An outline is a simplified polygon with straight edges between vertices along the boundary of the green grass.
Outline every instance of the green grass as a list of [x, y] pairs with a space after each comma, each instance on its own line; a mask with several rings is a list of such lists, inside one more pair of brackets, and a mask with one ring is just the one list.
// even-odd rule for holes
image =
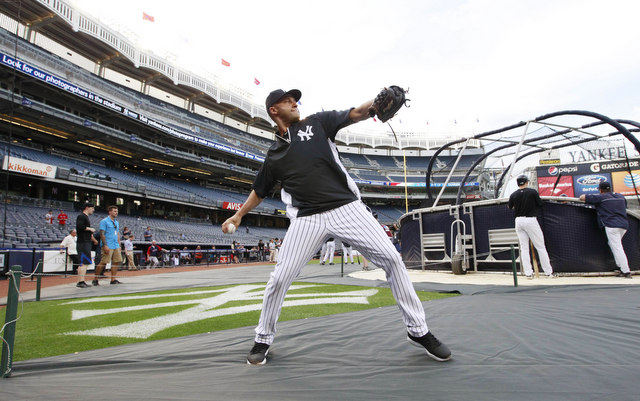
[[[162, 295], [156, 298], [117, 300], [112, 296], [106, 297], [96, 297], [100, 302], [68, 304], [82, 298], [50, 301], [28, 302], [18, 307], [20, 318], [17, 324], [13, 360], [18, 361], [65, 354], [132, 343], [184, 336], [256, 325], [260, 314], [259, 310], [245, 312], [208, 318], [168, 327], [146, 338], [133, 338], [98, 335], [73, 335], [65, 333], [95, 329], [135, 322], [180, 312], [192, 308], [201, 300], [213, 298], [220, 293], [191, 294], [196, 291], [231, 289], [236, 286], [220, 286], [158, 291], [123, 295], [121, 296]], [[279, 321], [295, 320], [387, 306], [396, 304], [389, 288], [375, 288], [377, 293], [368, 297], [368, 304], [341, 303], [337, 304], [321, 304], [287, 307], [283, 308]], [[72, 310], [94, 310], [151, 305], [159, 302], [194, 301], [190, 304], [153, 307], [146, 309], [112, 313], [72, 320]], [[373, 288], [354, 286], [302, 283], [293, 283], [300, 285], [311, 285], [315, 287], [290, 290], [287, 295], [302, 294], [334, 293], [369, 290]], [[207, 307], [202, 310], [225, 309], [231, 307], [247, 306], [259, 307], [263, 297], [255, 295], [254, 299], [235, 299], [215, 307]], [[449, 297], [453, 295], [417, 291], [419, 298], [424, 301]], [[0, 308], [1, 318], [4, 322], [4, 313]], [[258, 294], [261, 290], [254, 290], [251, 294]], [[313, 297], [285, 299], [309, 299]], [[264, 286], [264, 283], [254, 284]]]

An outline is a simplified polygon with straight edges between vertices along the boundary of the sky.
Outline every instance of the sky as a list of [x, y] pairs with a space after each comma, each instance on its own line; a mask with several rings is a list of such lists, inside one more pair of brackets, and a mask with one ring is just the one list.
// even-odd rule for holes
[[[296, 88], [302, 91], [300, 110], [303, 116], [322, 110], [339, 110], [359, 105], [373, 98], [384, 86], [397, 85], [409, 89], [410, 108], [403, 108], [391, 122], [395, 131], [414, 132], [429, 136], [467, 136], [499, 128], [559, 110], [588, 110], [612, 117], [640, 121], [640, 23], [640, 0], [452, 0], [280, 1], [115, 0], [101, 1], [75, 0], [72, 4], [128, 35], [141, 47], [168, 58], [184, 68], [205, 77], [218, 77], [222, 82], [245, 89], [259, 105], [271, 90]], [[363, 131], [388, 131], [386, 124], [370, 120], [357, 125]], [[153, 17], [154, 23], [143, 19], [143, 12]], [[221, 59], [228, 61], [231, 66], [222, 66]]]

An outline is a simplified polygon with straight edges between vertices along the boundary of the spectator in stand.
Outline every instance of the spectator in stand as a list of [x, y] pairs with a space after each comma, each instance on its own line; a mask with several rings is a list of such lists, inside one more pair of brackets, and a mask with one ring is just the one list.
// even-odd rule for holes
[[180, 253], [180, 260], [181, 264], [185, 265], [191, 263], [191, 255], [186, 245]]
[[276, 251], [275, 248], [275, 240], [272, 238], [269, 243], [269, 262], [275, 262]]
[[108, 216], [103, 219], [100, 223], [100, 237], [102, 245], [101, 249], [102, 255], [100, 259], [100, 263], [96, 266], [96, 278], [91, 282], [95, 286], [99, 285], [98, 277], [101, 277], [107, 264], [111, 262], [111, 279], [110, 284], [122, 284], [116, 277], [118, 269], [123, 260], [122, 259], [119, 222], [117, 221], [118, 211], [118, 207], [114, 205], [107, 207], [108, 212]]
[[[79, 265], [79, 259], [77, 251], [77, 229], [72, 229], [69, 234], [63, 240], [60, 245], [61, 248], [66, 248], [66, 250], [61, 250], [60, 253], [67, 253], [72, 262], [72, 270], [74, 275], [77, 274], [77, 270]], [[66, 266], [66, 259], [65, 264]]]
[[59, 226], [60, 229], [63, 230], [66, 228], [66, 223], [68, 219], [68, 215], [62, 210], [60, 210], [60, 212], [57, 216], [57, 218]]
[[158, 266], [159, 262], [158, 256], [162, 256], [163, 249], [158, 245], [157, 244], [155, 240], [152, 240], [152, 243], [147, 250], [147, 259], [149, 263], [149, 268], [154, 268]]
[[282, 244], [282, 239], [280, 239], [276, 237], [275, 240], [275, 262], [277, 263], [280, 249]]
[[143, 234], [145, 242], [146, 241], [148, 241], [148, 242], [153, 240], [152, 235], [151, 229], [149, 225], [146, 230], [145, 230]]
[[45, 216], [45, 223], [48, 224], [53, 224], [53, 218], [54, 220], [53, 211], [51, 210], [49, 210], [47, 214]]
[[219, 260], [218, 257], [217, 251], [215, 246], [214, 244], [211, 248], [208, 259], [209, 259], [209, 263], [212, 264], [218, 263]]
[[178, 249], [173, 247], [170, 253], [171, 265], [174, 266], [179, 266], [180, 264], [180, 253]]
[[139, 270], [136, 266], [134, 260], [134, 244], [133, 246], [134, 235], [132, 234], [127, 236], [124, 242], [125, 255], [126, 255], [128, 270], [132, 271], [133, 270]]
[[238, 257], [238, 253], [237, 251], [238, 245], [236, 241], [233, 241], [231, 247], [231, 254], [233, 262], [234, 263], [239, 263]]
[[243, 245], [239, 244], [237, 244], [236, 249], [236, 257], [237, 263], [238, 263], [242, 262], [245, 258], [246, 249]]
[[122, 238], [126, 240], [126, 239], [132, 235], [132, 233], [131, 229], [128, 228], [128, 226], [125, 226], [123, 229], [122, 234]]
[[201, 263], [203, 258], [203, 254], [201, 250], [201, 246], [198, 245], [195, 250], [194, 255], [194, 262], [195, 264], [199, 264]]
[[393, 235], [392, 239], [393, 243], [399, 253], [401, 251], [400, 229], [397, 223], [394, 223], [392, 227], [392, 231]]
[[[393, 235], [390, 229], [386, 224], [380, 223], [385, 232], [390, 239], [392, 239]], [[373, 212], [374, 217], [377, 219], [378, 219], [378, 214], [377, 212]]]
[[257, 253], [258, 261], [264, 261], [264, 243], [262, 239], [260, 239], [258, 243], [257, 249]]
[[85, 283], [85, 275], [88, 267], [93, 263], [92, 258], [91, 251], [93, 236], [95, 229], [90, 226], [90, 221], [89, 217], [95, 210], [94, 205], [90, 203], [86, 203], [83, 208], [83, 212], [78, 215], [76, 222], [77, 238], [77, 242], [76, 246], [80, 265], [78, 268], [78, 278], [77, 287], [82, 288], [91, 287]]

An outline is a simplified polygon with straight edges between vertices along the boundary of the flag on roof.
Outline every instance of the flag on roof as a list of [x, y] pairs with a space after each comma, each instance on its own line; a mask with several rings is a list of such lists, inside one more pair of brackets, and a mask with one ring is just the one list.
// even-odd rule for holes
[[143, 13], [142, 19], [147, 21], [154, 22], [155, 22], [155, 18], [152, 16], [144, 12]]
[[224, 67], [225, 66], [229, 67], [230, 65], [230, 63], [224, 59], [221, 59], [221, 63]]
[[256, 78], [254, 78], [254, 81], [255, 85], [260, 85], [260, 81]]

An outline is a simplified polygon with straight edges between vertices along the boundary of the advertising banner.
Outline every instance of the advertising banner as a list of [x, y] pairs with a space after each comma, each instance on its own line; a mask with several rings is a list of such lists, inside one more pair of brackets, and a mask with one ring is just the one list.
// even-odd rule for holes
[[33, 175], [45, 178], [55, 178], [57, 166], [32, 161], [14, 157], [4, 156], [3, 169], [6, 170], [19, 173]]
[[223, 206], [222, 207], [223, 209], [232, 210], [238, 210], [242, 207], [243, 203], [231, 202], [223, 202]]
[[628, 171], [620, 171], [611, 173], [612, 185], [612, 190], [619, 193], [623, 195], [636, 195], [636, 191], [640, 192], [640, 170], [632, 170], [630, 175]]
[[582, 195], [595, 194], [599, 193], [598, 185], [602, 182], [606, 181], [611, 183], [611, 175], [608, 173], [602, 173], [600, 174], [580, 175], [574, 176], [575, 184], [574, 182], [575, 193], [575, 197], [579, 197]]
[[[46, 83], [102, 106], [110, 110], [139, 121], [149, 126], [184, 140], [193, 142], [253, 160], [264, 162], [264, 156], [257, 155], [207, 139], [203, 138], [180, 131], [168, 125], [138, 113], [122, 105], [104, 98], [95, 93], [75, 85], [55, 76], [5, 54], [0, 53], [0, 63], [13, 68]], [[28, 99], [22, 103], [26, 105], [33, 103]]]
[[[599, 193], [598, 186], [600, 182], [607, 181], [612, 184], [612, 190], [627, 196], [636, 195], [636, 189], [640, 190], [640, 159], [630, 160], [610, 160], [592, 163], [540, 166], [536, 168], [540, 195], [545, 196], [558, 196], [564, 193], [571, 197], [578, 197], [582, 195]], [[555, 192], [550, 193], [559, 176], [560, 177]]]
[[573, 177], [568, 175], [566, 177], [565, 175], [557, 177], [538, 177], [538, 191], [541, 196], [560, 196], [565, 194], [569, 197], [574, 197]]

